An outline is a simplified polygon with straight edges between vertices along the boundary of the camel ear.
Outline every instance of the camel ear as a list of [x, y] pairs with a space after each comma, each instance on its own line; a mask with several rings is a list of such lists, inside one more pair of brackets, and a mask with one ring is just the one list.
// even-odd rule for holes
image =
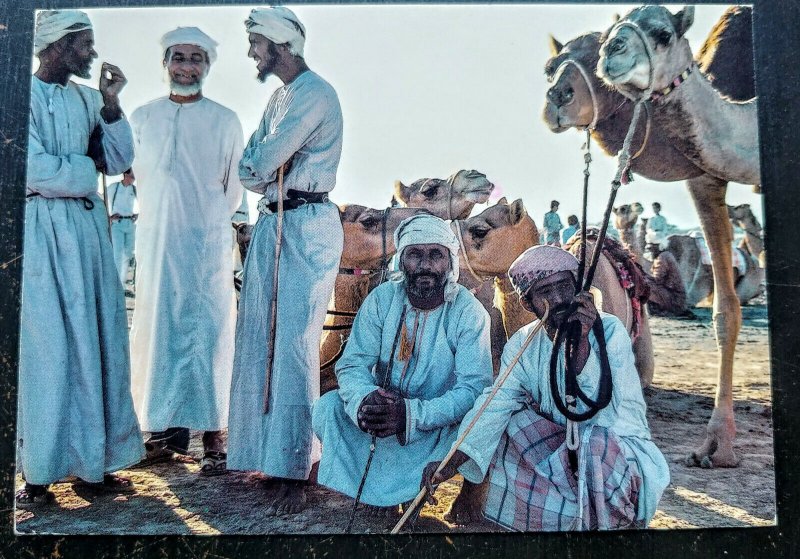
[[673, 16], [673, 20], [678, 36], [682, 37], [693, 23], [694, 17], [694, 6], [686, 6], [684, 9]]
[[549, 43], [550, 53], [552, 57], [557, 56], [563, 49], [564, 45], [554, 38], [555, 37], [551, 34], [548, 35]]
[[499, 205], [508, 205], [507, 199], [505, 196], [498, 200], [496, 204]]
[[393, 195], [390, 202], [390, 207], [395, 207], [399, 206], [399, 204], [398, 200], [395, 195]]
[[525, 217], [526, 211], [522, 199], [517, 199], [509, 206], [510, 212], [510, 219], [511, 225], [515, 225], [521, 221]]
[[620, 14], [618, 13], [614, 13], [612, 17], [612, 20], [615, 25], [621, 18]]

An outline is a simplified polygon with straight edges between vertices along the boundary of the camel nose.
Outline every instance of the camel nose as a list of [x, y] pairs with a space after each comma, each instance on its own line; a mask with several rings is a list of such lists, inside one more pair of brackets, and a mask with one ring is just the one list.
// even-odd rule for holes
[[624, 51], [626, 46], [626, 42], [621, 36], [617, 36], [611, 40], [608, 44], [607, 48], [607, 52], [609, 55], [614, 54], [618, 54]]
[[561, 107], [573, 100], [574, 92], [572, 88], [568, 86], [563, 88], [554, 86], [547, 91], [547, 99], [557, 107]]

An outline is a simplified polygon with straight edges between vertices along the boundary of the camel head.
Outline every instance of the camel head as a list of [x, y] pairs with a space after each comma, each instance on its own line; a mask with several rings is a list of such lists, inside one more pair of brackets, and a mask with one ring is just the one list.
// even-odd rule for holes
[[[504, 276], [513, 262], [524, 250], [539, 243], [538, 230], [533, 220], [528, 214], [521, 199], [509, 203], [503, 198], [476, 216], [457, 221], [460, 226], [467, 259], [476, 273], [482, 276]], [[460, 253], [461, 273], [466, 273], [467, 267], [464, 261], [465, 255]], [[456, 221], [450, 225], [458, 236]]]
[[[377, 269], [380, 265], [383, 252], [383, 228], [384, 210], [369, 208], [359, 205], [340, 205], [340, 216], [344, 233], [343, 251], [341, 258], [341, 267], [348, 268]], [[402, 208], [396, 207], [389, 210], [386, 216], [386, 245], [387, 257], [391, 257], [396, 251], [393, 240], [394, 231], [404, 219], [426, 211], [416, 208]]]
[[753, 212], [749, 204], [740, 204], [742, 205], [733, 206], [727, 205], [729, 218], [736, 226], [745, 231], [760, 237], [762, 234], [762, 227]]
[[590, 125], [595, 118], [592, 94], [594, 94], [598, 110], [597, 120], [601, 120], [626, 100], [621, 94], [609, 88], [596, 76], [595, 71], [599, 59], [600, 33], [589, 33], [580, 36], [563, 45], [550, 35], [551, 58], [545, 64], [545, 74], [548, 81], [552, 84], [546, 94], [546, 100], [543, 112], [543, 119], [552, 132], [559, 133], [574, 127], [582, 128]]
[[460, 170], [446, 180], [442, 179], [420, 179], [407, 186], [400, 181], [396, 181], [393, 201], [403, 207], [424, 208], [434, 215], [443, 219], [462, 219], [468, 217], [475, 204], [486, 203], [494, 187], [484, 174], [474, 170]]
[[[694, 62], [685, 34], [693, 21], [694, 9], [691, 5], [674, 15], [662, 6], [649, 5], [632, 10], [622, 18], [608, 31], [600, 49], [600, 55], [597, 67], [597, 74], [624, 94], [637, 98], [641, 92], [649, 87], [658, 90], [665, 88]], [[649, 79], [652, 67], [652, 85]], [[641, 35], [636, 28], [641, 29]]]
[[636, 202], [630, 204], [622, 205], [612, 209], [615, 216], [614, 221], [614, 225], [617, 230], [621, 232], [627, 230], [632, 230], [641, 214], [643, 213], [644, 209], [640, 203]]

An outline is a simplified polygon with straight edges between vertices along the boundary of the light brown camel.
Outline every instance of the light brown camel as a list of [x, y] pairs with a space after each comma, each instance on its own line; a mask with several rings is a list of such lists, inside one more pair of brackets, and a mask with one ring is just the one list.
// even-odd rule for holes
[[644, 253], [645, 244], [644, 239], [643, 229], [645, 229], [647, 220], [642, 217], [639, 230], [635, 232], [635, 226], [644, 210], [643, 206], [637, 202], [632, 202], [634, 203], [621, 205], [612, 209], [614, 216], [614, 225], [620, 235], [620, 241], [630, 252], [636, 256], [637, 260], [645, 272], [649, 274], [651, 262], [645, 258]]
[[392, 203], [405, 207], [425, 208], [434, 215], [446, 220], [459, 219], [464, 219], [469, 216], [475, 204], [479, 204], [487, 202], [494, 186], [483, 173], [473, 170], [460, 170], [447, 179], [429, 178], [420, 179], [407, 186], [400, 181], [396, 181]]
[[[696, 69], [685, 33], [693, 21], [694, 9], [690, 6], [674, 15], [662, 6], [646, 6], [631, 11], [613, 26], [601, 48], [597, 73], [619, 90], [634, 98], [651, 88], [659, 96], [653, 103], [653, 125], [662, 129], [678, 151], [706, 174], [687, 182], [697, 209], [713, 262], [714, 289], [714, 323], [720, 355], [718, 388], [714, 407], [703, 444], [686, 460], [690, 465], [735, 467], [739, 462], [733, 448], [735, 433], [732, 388], [733, 357], [741, 321], [741, 312], [734, 285], [730, 247], [732, 231], [728, 218], [725, 197], [728, 181], [760, 185], [760, 170], [756, 106], [755, 101], [737, 102], [721, 96], [704, 74]], [[677, 87], [667, 89], [672, 83], [680, 83]]]
[[743, 204], [736, 206], [728, 206], [729, 218], [735, 226], [743, 230], [744, 235], [739, 244], [739, 247], [746, 251], [757, 260], [761, 268], [766, 268], [766, 255], [764, 249], [763, 230], [758, 220], [752, 210], [749, 204]]
[[[334, 311], [356, 313], [369, 292], [379, 283], [381, 276], [381, 264], [383, 259], [384, 219], [384, 210], [352, 204], [340, 206], [340, 215], [344, 234], [343, 251], [332, 297], [328, 309]], [[331, 326], [343, 327], [352, 325], [353, 317], [339, 316], [328, 313], [320, 345], [320, 395], [338, 387], [333, 366], [343, 350], [350, 328], [330, 329]], [[391, 258], [396, 251], [393, 240], [394, 231], [401, 221], [423, 211], [415, 208], [391, 208], [385, 215], [386, 258]]]

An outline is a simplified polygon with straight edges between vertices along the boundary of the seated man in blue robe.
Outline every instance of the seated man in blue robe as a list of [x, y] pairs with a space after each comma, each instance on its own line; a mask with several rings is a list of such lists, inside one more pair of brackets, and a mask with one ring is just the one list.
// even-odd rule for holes
[[423, 468], [432, 458], [441, 460], [454, 442], [459, 423], [483, 389], [491, 383], [492, 373], [488, 314], [475, 297], [458, 282], [458, 242], [447, 223], [431, 215], [417, 215], [402, 222], [396, 231], [394, 239], [400, 259], [400, 273], [398, 279], [384, 283], [370, 293], [359, 310], [346, 348], [335, 369], [340, 389], [326, 394], [313, 406], [313, 427], [323, 446], [318, 478], [319, 483], [355, 498], [370, 455], [371, 444], [376, 436], [375, 450], [360, 498], [361, 502], [389, 513], [398, 511], [398, 506], [414, 498]]

